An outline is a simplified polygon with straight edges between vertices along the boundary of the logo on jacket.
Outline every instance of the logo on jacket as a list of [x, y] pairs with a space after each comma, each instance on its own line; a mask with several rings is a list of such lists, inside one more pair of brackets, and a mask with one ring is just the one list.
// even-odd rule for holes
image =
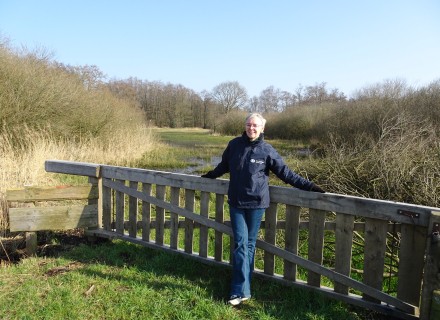
[[250, 162], [253, 163], [260, 164], [264, 164], [264, 161], [262, 160], [250, 159]]

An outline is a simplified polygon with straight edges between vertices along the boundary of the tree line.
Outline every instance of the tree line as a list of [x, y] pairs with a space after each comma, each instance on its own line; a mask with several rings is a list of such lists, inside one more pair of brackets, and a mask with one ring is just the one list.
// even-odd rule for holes
[[242, 110], [249, 112], [260, 112], [265, 113], [282, 112], [292, 107], [307, 105], [319, 105], [325, 103], [339, 103], [347, 101], [345, 94], [337, 89], [328, 89], [325, 82], [307, 86], [298, 85], [294, 93], [279, 90], [271, 86], [261, 91], [259, 96], [249, 97], [246, 88], [236, 81], [230, 81], [221, 83], [209, 91], [196, 92], [179, 84], [174, 84], [130, 78], [122, 80], [110, 80], [106, 84], [112, 92], [121, 97], [137, 102], [139, 106], [145, 113], [147, 120], [160, 127], [192, 127], [215, 128], [221, 118], [233, 111]]
[[381, 134], [382, 123], [404, 113], [417, 122], [429, 121], [438, 130], [440, 122], [440, 79], [420, 88], [414, 88], [407, 85], [405, 81], [400, 79], [388, 80], [358, 89], [349, 100], [345, 94], [337, 89], [328, 88], [325, 82], [304, 86], [300, 84], [292, 92], [282, 91], [271, 86], [261, 91], [258, 96], [249, 97], [246, 88], [236, 81], [221, 82], [210, 91], [197, 92], [182, 85], [144, 80], [132, 77], [127, 79], [113, 79], [106, 81], [105, 75], [95, 66], [70, 66], [57, 63], [56, 67], [77, 76], [88, 91], [104, 89], [109, 91], [126, 103], [140, 109], [149, 124], [160, 127], [200, 127], [227, 134], [237, 134], [241, 128], [241, 124], [235, 120], [248, 112], [262, 112], [270, 119], [273, 126], [266, 131], [274, 138], [295, 139], [315, 139], [322, 140], [325, 134], [337, 132], [339, 136], [352, 137], [359, 134], [366, 134], [377, 139]]

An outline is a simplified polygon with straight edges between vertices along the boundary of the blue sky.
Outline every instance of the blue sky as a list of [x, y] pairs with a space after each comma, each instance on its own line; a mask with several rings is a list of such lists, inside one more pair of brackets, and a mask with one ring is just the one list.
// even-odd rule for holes
[[328, 89], [337, 88], [349, 96], [355, 90], [389, 79], [400, 79], [415, 87], [422, 86], [440, 78], [440, 0], [318, 0], [302, 1], [224, 0], [220, 1], [200, 0], [119, 0], [0, 0], [0, 37], [9, 39], [11, 47], [42, 48], [53, 53], [54, 60], [71, 65], [96, 65], [111, 79], [122, 79], [133, 77], [144, 80], [183, 85], [198, 92], [205, 90], [210, 91], [217, 85], [226, 81], [238, 81], [253, 96], [270, 86], [293, 93], [300, 84], [307, 86], [326, 81]]

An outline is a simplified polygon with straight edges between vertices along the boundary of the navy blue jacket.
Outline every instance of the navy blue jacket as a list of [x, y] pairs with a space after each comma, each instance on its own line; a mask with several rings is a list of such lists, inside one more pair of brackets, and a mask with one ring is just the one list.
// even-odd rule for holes
[[269, 192], [269, 171], [271, 171], [279, 178], [286, 183], [303, 190], [311, 190], [314, 185], [314, 183], [302, 177], [296, 173], [290, 170], [276, 150], [268, 143], [264, 141], [263, 133], [261, 133], [258, 139], [251, 142], [245, 133], [240, 137], [235, 138], [229, 142], [222, 156], [221, 162], [209, 173], [211, 178], [216, 178], [228, 172], [230, 173], [230, 180], [228, 192], [228, 203], [232, 206], [238, 208], [268, 208], [270, 203]]

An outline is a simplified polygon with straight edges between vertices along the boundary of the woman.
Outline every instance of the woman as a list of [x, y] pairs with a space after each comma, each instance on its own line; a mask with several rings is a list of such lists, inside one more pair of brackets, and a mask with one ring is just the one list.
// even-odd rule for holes
[[230, 173], [230, 180], [228, 192], [228, 199], [234, 242], [234, 249], [232, 258], [233, 266], [233, 273], [230, 294], [229, 303], [235, 306], [251, 297], [250, 283], [254, 267], [254, 258], [256, 242], [260, 225], [265, 209], [269, 207], [269, 185], [268, 181], [269, 171], [271, 171], [284, 182], [303, 190], [318, 192], [324, 192], [319, 186], [290, 170], [276, 150], [268, 143], [264, 141], [263, 133], [266, 121], [260, 113], [252, 113], [245, 120], [245, 131], [241, 136], [230, 141], [222, 156], [222, 160], [214, 170], [210, 171], [201, 177], [214, 179], [228, 172]]

